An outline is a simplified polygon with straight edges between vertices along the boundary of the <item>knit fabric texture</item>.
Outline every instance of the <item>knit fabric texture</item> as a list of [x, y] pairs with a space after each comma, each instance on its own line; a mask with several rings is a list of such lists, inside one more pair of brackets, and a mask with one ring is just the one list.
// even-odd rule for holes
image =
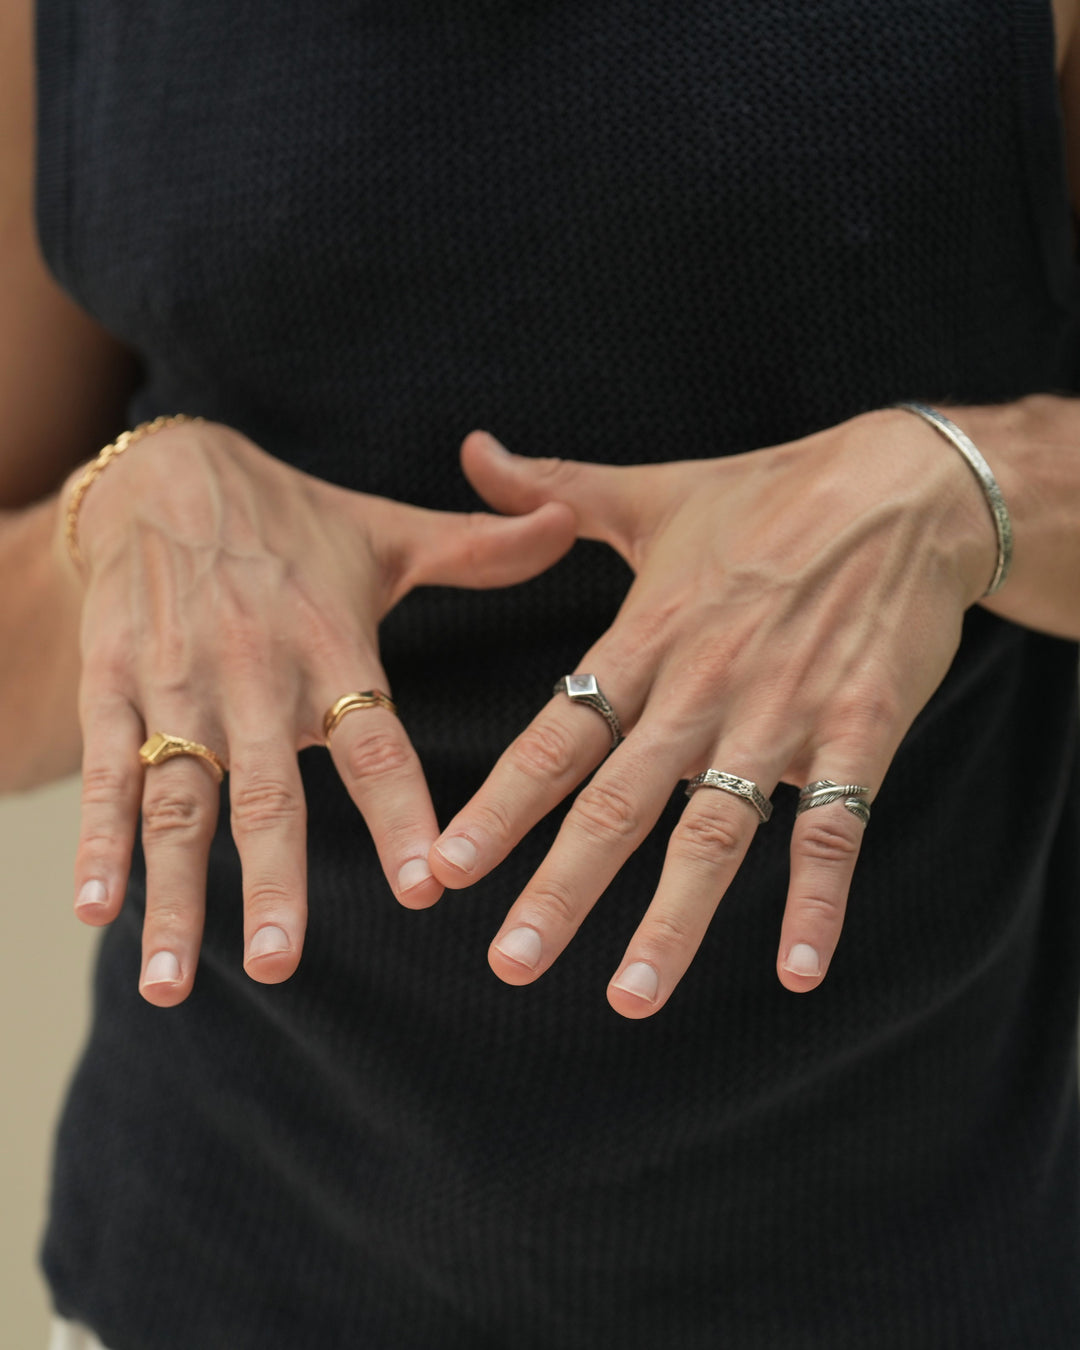
[[[558, 827], [556, 812], [488, 880], [421, 913], [402, 910], [389, 894], [367, 835], [322, 749], [300, 756], [310, 808], [310, 925], [299, 973], [280, 987], [255, 984], [241, 970], [240, 874], [223, 799], [199, 975], [189, 1001], [163, 1012], [137, 996], [144, 881], [141, 859], [96, 968], [94, 1024], [61, 1124], [44, 1264], [59, 1312], [91, 1326], [112, 1350], [718, 1350], [1074, 1350], [1080, 1342], [1080, 1193], [1076, 1064], [1080, 847], [1075, 648], [973, 609], [953, 669], [902, 745], [874, 808], [839, 950], [821, 990], [797, 998], [774, 975], [796, 793], [783, 787], [683, 984], [658, 1017], [629, 1023], [608, 1008], [603, 990], [652, 893], [681, 797], [597, 905], [564, 956], [534, 987], [506, 988], [486, 968], [486, 945]], [[145, 374], [130, 419], [183, 410], [238, 427], [275, 455], [327, 480], [431, 507], [475, 508], [456, 461], [462, 434], [482, 425], [518, 452], [627, 463], [724, 455], [790, 440], [899, 399], [984, 403], [1075, 387], [1078, 344], [1049, 3], [1032, 0], [724, 0], [323, 0], [309, 7], [278, 0], [40, 0], [39, 228], [49, 265], [81, 304], [140, 354]], [[630, 576], [609, 551], [585, 542], [542, 578], [505, 592], [426, 591], [410, 596], [383, 624], [383, 659], [444, 821], [612, 619]]]

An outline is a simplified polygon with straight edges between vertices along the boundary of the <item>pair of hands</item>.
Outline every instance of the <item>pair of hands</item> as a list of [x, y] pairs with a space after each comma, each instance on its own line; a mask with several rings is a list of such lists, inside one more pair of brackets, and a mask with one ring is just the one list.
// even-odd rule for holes
[[[492, 870], [536, 822], [596, 770], [571, 807], [552, 849], [508, 914], [489, 951], [494, 973], [510, 984], [530, 983], [556, 959], [596, 900], [658, 819], [676, 783], [711, 766], [755, 781], [762, 791], [824, 778], [879, 787], [897, 745], [953, 660], [964, 610], [980, 596], [994, 567], [994, 536], [977, 484], [935, 432], [904, 411], [864, 415], [798, 442], [723, 459], [618, 467], [516, 457], [479, 432], [461, 448], [466, 477], [500, 516], [432, 512], [335, 487], [274, 460], [233, 430], [207, 423], [170, 428], [115, 462], [86, 495], [79, 523], [84, 579], [80, 712], [84, 734], [82, 826], [76, 864], [76, 913], [89, 924], [108, 924], [121, 909], [140, 810], [148, 883], [140, 988], [149, 1002], [170, 1007], [191, 992], [202, 930], [208, 854], [220, 804], [217, 785], [197, 758], [177, 758], [143, 775], [137, 752], [148, 731], [161, 729], [213, 747], [229, 767], [231, 822], [243, 869], [246, 971], [258, 981], [285, 980], [299, 963], [306, 917], [305, 805], [295, 752], [322, 741], [322, 714], [346, 690], [389, 687], [378, 658], [377, 623], [415, 585], [493, 587], [518, 583], [550, 567], [580, 535], [609, 543], [636, 573], [614, 625], [581, 658], [619, 714], [627, 738], [612, 755], [605, 721], [561, 695], [552, 699], [500, 758], [482, 788], [440, 835], [421, 767], [400, 721], [381, 708], [344, 718], [331, 740], [334, 765], [371, 831], [388, 882], [401, 904], [421, 909]], [[759, 822], [751, 805], [724, 792], [697, 791], [672, 836], [658, 890], [607, 990], [612, 1007], [629, 1018], [657, 1012], [686, 970]], [[838, 803], [798, 816], [791, 842], [791, 883], [778, 951], [778, 976], [789, 990], [807, 991], [823, 979], [838, 938], [863, 826]]]

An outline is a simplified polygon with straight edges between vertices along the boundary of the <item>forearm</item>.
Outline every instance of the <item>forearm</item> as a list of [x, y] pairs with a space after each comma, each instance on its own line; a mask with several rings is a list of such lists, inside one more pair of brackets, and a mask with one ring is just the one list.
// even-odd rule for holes
[[66, 568], [58, 547], [55, 497], [25, 509], [0, 514], [0, 793], [26, 789], [75, 771], [79, 765], [81, 743], [77, 713], [80, 589], [73, 569]]
[[[1000, 485], [1013, 522], [1015, 544], [1012, 570], [1001, 592], [982, 604], [996, 614], [1026, 627], [1080, 640], [1080, 399], [1038, 394], [1005, 406], [941, 408], [971, 437], [990, 465]], [[993, 530], [988, 511], [986, 528]]]

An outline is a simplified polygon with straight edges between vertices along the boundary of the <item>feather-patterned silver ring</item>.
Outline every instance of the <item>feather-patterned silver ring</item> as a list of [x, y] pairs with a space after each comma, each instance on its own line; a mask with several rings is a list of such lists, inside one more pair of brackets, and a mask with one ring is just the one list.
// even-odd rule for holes
[[848, 811], [857, 817], [865, 828], [870, 818], [870, 805], [865, 799], [870, 794], [871, 788], [855, 784], [839, 784], [827, 778], [813, 782], [800, 789], [796, 814], [801, 814], [805, 811], [837, 802], [841, 802]]

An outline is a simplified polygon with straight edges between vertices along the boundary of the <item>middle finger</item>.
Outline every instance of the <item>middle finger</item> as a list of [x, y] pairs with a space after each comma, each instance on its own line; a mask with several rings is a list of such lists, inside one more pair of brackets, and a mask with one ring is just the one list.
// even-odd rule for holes
[[[202, 936], [209, 851], [219, 813], [220, 793], [216, 776], [197, 756], [185, 755], [146, 767], [142, 803], [142, 837], [146, 868], [146, 899], [140, 991], [149, 1002], [164, 1008], [179, 1003], [191, 992]], [[147, 718], [150, 731], [165, 730], [214, 747], [221, 753], [220, 738], [211, 731], [201, 731], [199, 715], [190, 707], [163, 713], [153, 707]]]
[[[671, 837], [657, 891], [630, 942], [609, 989], [609, 1002], [618, 1013], [631, 1018], [641, 1018], [659, 1011], [685, 973], [704, 938], [705, 932], [744, 858], [762, 818], [751, 802], [728, 791], [703, 786], [693, 793]], [[758, 756], [752, 768], [748, 754], [721, 743], [710, 762], [727, 774], [754, 784], [765, 798], [770, 795], [780, 774], [780, 758], [771, 763]]]
[[295, 728], [269, 714], [252, 718], [250, 705], [244, 716], [243, 727], [230, 727], [230, 795], [231, 829], [241, 859], [244, 905], [244, 965], [249, 976], [263, 983], [281, 982], [294, 972], [300, 959], [307, 919], [306, 804], [295, 748]]
[[641, 723], [629, 738], [616, 750], [574, 801], [544, 862], [510, 910], [491, 947], [488, 958], [495, 973], [506, 982], [518, 985], [531, 982], [554, 962], [605, 888], [659, 819], [682, 772], [687, 753], [686, 747], [655, 736]]

